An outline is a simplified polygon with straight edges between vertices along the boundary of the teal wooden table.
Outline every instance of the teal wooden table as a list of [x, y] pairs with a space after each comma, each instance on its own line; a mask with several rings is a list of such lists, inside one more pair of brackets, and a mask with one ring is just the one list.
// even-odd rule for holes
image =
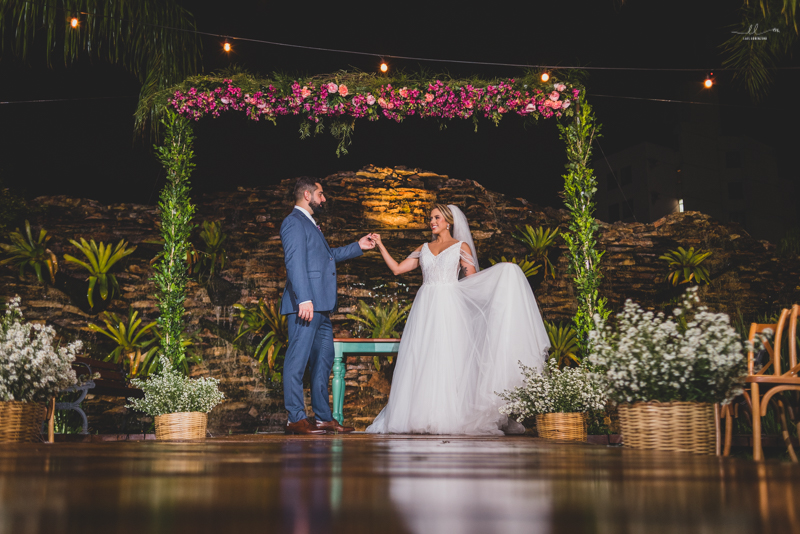
[[374, 339], [352, 338], [334, 338], [335, 357], [333, 367], [332, 393], [333, 403], [333, 418], [343, 425], [343, 407], [345, 392], [344, 376], [345, 376], [344, 354], [374, 355], [383, 355], [399, 352], [400, 339]]

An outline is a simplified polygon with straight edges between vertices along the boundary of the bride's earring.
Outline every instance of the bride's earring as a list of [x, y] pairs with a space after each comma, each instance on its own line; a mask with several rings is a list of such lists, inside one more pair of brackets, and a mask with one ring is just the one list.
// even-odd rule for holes
[[447, 230], [451, 229], [450, 228], [450, 224], [447, 225]]

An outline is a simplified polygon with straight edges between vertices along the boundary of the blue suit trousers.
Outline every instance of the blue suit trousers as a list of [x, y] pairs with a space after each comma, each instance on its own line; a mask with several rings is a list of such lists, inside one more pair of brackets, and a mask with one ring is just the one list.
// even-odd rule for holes
[[290, 423], [295, 423], [306, 417], [304, 406], [302, 379], [307, 365], [311, 367], [311, 396], [312, 406], [316, 419], [320, 421], [332, 421], [332, 415], [329, 403], [328, 385], [334, 359], [334, 351], [332, 327], [328, 312], [315, 312], [310, 322], [301, 321], [296, 313], [288, 314], [289, 340], [287, 351], [284, 361], [283, 379], [284, 385], [284, 397]]

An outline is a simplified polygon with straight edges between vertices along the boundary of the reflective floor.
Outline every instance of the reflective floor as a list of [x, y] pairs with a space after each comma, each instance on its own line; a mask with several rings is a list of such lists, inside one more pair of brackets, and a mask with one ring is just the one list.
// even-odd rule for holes
[[665, 453], [652, 453], [599, 446], [549, 442], [527, 437], [474, 439], [420, 436], [375, 437], [363, 435], [292, 438], [277, 436], [238, 436], [195, 443], [136, 442], [40, 445], [0, 445], [0, 534], [55, 533], [234, 533], [267, 532], [317, 533], [406, 532], [467, 533], [505, 532], [626, 533], [800, 532], [796, 511], [800, 502], [800, 469], [796, 465]]

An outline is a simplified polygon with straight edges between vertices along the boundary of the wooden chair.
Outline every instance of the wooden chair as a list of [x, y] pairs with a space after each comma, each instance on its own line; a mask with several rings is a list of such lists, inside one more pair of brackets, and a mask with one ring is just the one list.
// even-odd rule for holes
[[[754, 352], [748, 352], [748, 367], [745, 382], [751, 385], [749, 395], [745, 391], [745, 397], [751, 409], [752, 415], [753, 443], [753, 458], [757, 461], [763, 460], [763, 452], [761, 444], [761, 418], [766, 416], [768, 406], [772, 402], [780, 416], [783, 429], [783, 436], [789, 454], [794, 462], [798, 461], [791, 442], [784, 403], [779, 397], [772, 398], [777, 394], [786, 391], [800, 391], [800, 378], [797, 373], [800, 369], [797, 360], [797, 325], [800, 314], [800, 305], [795, 304], [791, 310], [784, 309], [781, 314], [778, 323], [774, 325], [752, 323], [749, 335], [751, 343], [768, 328], [775, 332], [774, 342], [764, 344], [769, 356], [768, 362], [757, 372], [754, 367]], [[781, 360], [781, 349], [785, 333], [788, 337], [789, 369], [783, 371]], [[726, 429], [726, 451], [730, 445], [727, 438], [730, 430]], [[730, 405], [726, 407], [730, 413]]]

